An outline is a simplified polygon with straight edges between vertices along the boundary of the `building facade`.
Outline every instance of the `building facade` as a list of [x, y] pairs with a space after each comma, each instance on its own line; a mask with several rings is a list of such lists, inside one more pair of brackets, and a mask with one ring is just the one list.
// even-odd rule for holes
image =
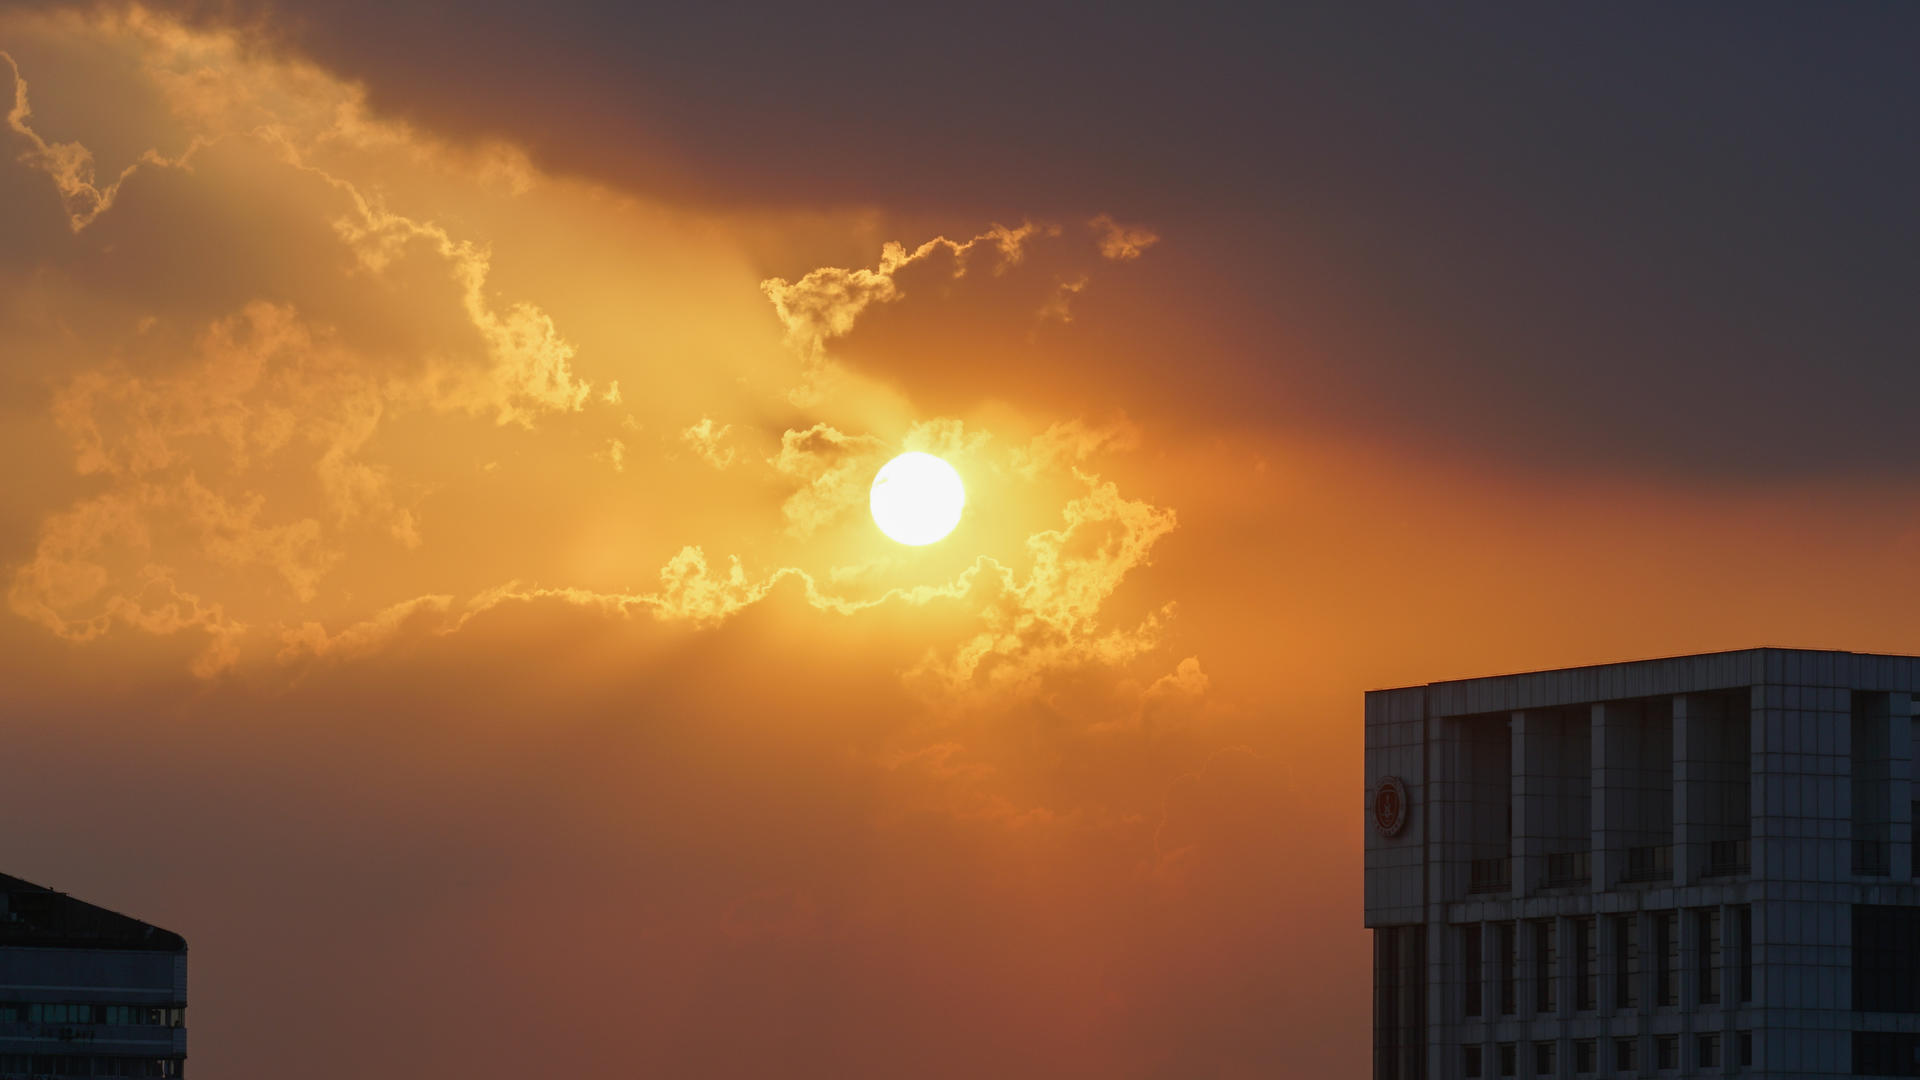
[[186, 942], [178, 935], [16, 878], [0, 874], [0, 1080], [37, 1080], [44, 1077], [182, 1077], [186, 1052]]
[[1446, 682], [1366, 694], [1365, 919], [1374, 941], [1374, 1075], [1377, 1080], [1475, 1080], [1483, 1078], [1920, 1076], [1920, 886], [1914, 878], [1920, 788], [1913, 785], [1920, 658], [1764, 649]]

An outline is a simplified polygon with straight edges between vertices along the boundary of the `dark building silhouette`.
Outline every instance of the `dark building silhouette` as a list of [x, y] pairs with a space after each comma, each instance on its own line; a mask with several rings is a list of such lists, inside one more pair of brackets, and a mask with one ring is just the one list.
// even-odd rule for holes
[[1920, 1077], [1920, 880], [1915, 874], [1920, 792], [1914, 781], [1920, 658], [1759, 648], [1754, 650], [1454, 681], [1366, 694], [1365, 922], [1374, 932], [1375, 1080], [1625, 1077]]
[[0, 875], [0, 1080], [36, 1080], [43, 1077], [179, 1077], [184, 1075], [187, 944], [180, 935], [10, 876]]

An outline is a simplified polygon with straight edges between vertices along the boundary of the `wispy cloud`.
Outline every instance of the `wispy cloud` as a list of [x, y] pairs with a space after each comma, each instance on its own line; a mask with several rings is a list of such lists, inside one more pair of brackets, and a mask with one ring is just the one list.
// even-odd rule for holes
[[1101, 255], [1105, 258], [1116, 261], [1128, 261], [1138, 258], [1159, 241], [1160, 237], [1156, 232], [1143, 226], [1122, 224], [1108, 214], [1103, 213], [1090, 220], [1087, 225], [1094, 231]]

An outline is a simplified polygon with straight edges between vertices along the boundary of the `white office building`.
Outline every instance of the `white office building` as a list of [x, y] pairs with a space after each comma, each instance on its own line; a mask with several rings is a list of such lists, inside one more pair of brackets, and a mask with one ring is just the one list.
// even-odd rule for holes
[[1920, 658], [1759, 648], [1754, 650], [1454, 681], [1366, 694], [1365, 920], [1374, 940], [1374, 1077], [1378, 1080], [1475, 1080], [1479, 1078], [1920, 1076], [1920, 886], [1915, 883], [1915, 705], [1920, 702]]

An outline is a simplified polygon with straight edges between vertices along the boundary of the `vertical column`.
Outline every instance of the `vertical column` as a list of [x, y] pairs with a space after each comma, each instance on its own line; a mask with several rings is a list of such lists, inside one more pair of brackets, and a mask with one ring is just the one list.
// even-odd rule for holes
[[1720, 910], [1721, 950], [1720, 957], [1721, 1039], [1723, 1072], [1732, 1072], [1737, 1065], [1738, 1053], [1736, 1016], [1742, 1007], [1738, 983], [1740, 952], [1746, 946], [1736, 914], [1737, 905], [1721, 905]]
[[1430, 775], [1426, 777], [1425, 815], [1427, 846], [1425, 872], [1427, 876], [1430, 909], [1425, 916], [1431, 922], [1442, 904], [1466, 896], [1471, 824], [1470, 773], [1463, 743], [1464, 724], [1457, 719], [1428, 716], [1425, 721]]
[[[1773, 960], [1782, 955], [1782, 937], [1773, 899], [1781, 891], [1772, 884], [1784, 878], [1788, 843], [1786, 811], [1787, 725], [1782, 687], [1763, 682], [1750, 687], [1749, 705], [1751, 777], [1750, 798], [1752, 880], [1760, 885], [1749, 892], [1750, 921], [1741, 947], [1749, 953], [1753, 966], [1753, 1001], [1735, 1008], [1747, 1008], [1754, 1019], [1754, 1070], [1763, 1075], [1785, 1063], [1778, 1045], [1788, 1037], [1784, 1031], [1777, 1031], [1779, 1010], [1784, 1004], [1783, 977], [1787, 969]], [[1774, 664], [1768, 663], [1768, 678], [1776, 678]]]
[[1497, 1077], [1496, 1048], [1494, 1034], [1502, 1017], [1498, 995], [1499, 953], [1497, 924], [1482, 922], [1480, 935], [1482, 955], [1481, 974], [1481, 1017], [1485, 1023], [1481, 1040], [1482, 1052], [1482, 1077]]
[[1376, 1080], [1398, 1080], [1395, 1035], [1398, 1028], [1398, 988], [1395, 982], [1398, 970], [1396, 927], [1377, 927], [1372, 931], [1374, 951], [1374, 1007], [1373, 1074]]
[[1486, 1023], [1488, 1031], [1492, 1031], [1495, 1025], [1501, 1018], [1499, 992], [1499, 949], [1497, 923], [1482, 922], [1480, 936], [1481, 962], [1481, 1017]]
[[1680, 907], [1676, 911], [1675, 928], [1680, 944], [1676, 970], [1673, 974], [1677, 984], [1677, 1001], [1680, 1029], [1679, 1043], [1682, 1063], [1690, 1066], [1693, 1062], [1690, 1052], [1693, 1048], [1694, 1022], [1699, 1006], [1698, 967], [1698, 951], [1701, 945], [1695, 909]]
[[[1535, 1003], [1537, 996], [1534, 986], [1536, 967], [1535, 943], [1531, 923], [1523, 918], [1514, 921], [1517, 977], [1515, 981], [1516, 999], [1514, 1017], [1523, 1022], [1536, 1019]], [[1522, 1022], [1521, 1027], [1524, 1032], [1527, 1026]], [[1526, 1053], [1523, 1040], [1522, 1054]]]
[[1594, 892], [1607, 892], [1618, 879], [1623, 868], [1615, 864], [1624, 861], [1624, 846], [1618, 833], [1619, 823], [1623, 822], [1631, 794], [1627, 787], [1627, 764], [1618, 752], [1618, 739], [1613, 736], [1613, 726], [1631, 722], [1633, 718], [1618, 707], [1598, 702], [1591, 707], [1591, 750], [1592, 772], [1590, 831], [1592, 886]]
[[1701, 814], [1702, 804], [1698, 790], [1710, 768], [1703, 759], [1705, 717], [1700, 698], [1683, 694], [1674, 696], [1672, 704], [1673, 764], [1673, 835], [1672, 846], [1673, 884], [1678, 887], [1692, 884], [1697, 878], [1704, 852]]
[[[1648, 1030], [1648, 1019], [1654, 1011], [1658, 997], [1659, 938], [1655, 924], [1657, 911], [1643, 910], [1636, 921], [1635, 933], [1639, 943], [1640, 969], [1637, 978], [1637, 990], [1638, 1011], [1641, 1017], [1640, 1032], [1644, 1035]], [[1651, 1069], [1651, 1065], [1643, 1064], [1643, 1068]]]
[[[1482, 924], [1481, 944], [1483, 957], [1482, 972], [1482, 1015], [1486, 1022], [1488, 1032], [1494, 1032], [1496, 1024], [1503, 1019], [1499, 994], [1501, 973], [1498, 923], [1487, 922]], [[1494, 1054], [1489, 1037], [1486, 1055]], [[1493, 1066], [1488, 1065], [1486, 1075], [1492, 1075]]]
[[1524, 897], [1534, 889], [1544, 871], [1544, 850], [1539, 834], [1540, 818], [1544, 805], [1542, 786], [1543, 778], [1536, 767], [1538, 733], [1529, 739], [1528, 713], [1516, 710], [1511, 717], [1512, 749], [1512, 821], [1510, 845], [1512, 896]]
[[1749, 792], [1750, 819], [1750, 872], [1754, 881], [1764, 881], [1779, 876], [1782, 862], [1778, 841], [1784, 804], [1784, 794], [1780, 783], [1779, 770], [1782, 759], [1782, 712], [1777, 699], [1769, 705], [1769, 687], [1757, 685], [1751, 688], [1749, 718], [1750, 732], [1749, 751], [1751, 784]]
[[1406, 940], [1402, 948], [1402, 1062], [1402, 1076], [1409, 1080], [1424, 1080], [1426, 1073], [1429, 1028], [1427, 1021], [1427, 925], [1415, 925], [1400, 929]]
[[1445, 919], [1445, 901], [1463, 896], [1466, 888], [1462, 828], [1465, 806], [1461, 801], [1466, 773], [1458, 726], [1428, 713], [1423, 719], [1427, 758], [1423, 778], [1427, 801], [1425, 872], [1427, 879], [1422, 934], [1425, 944], [1421, 959], [1420, 999], [1419, 1077], [1443, 1077], [1447, 1052], [1457, 1054], [1450, 1036], [1456, 1011], [1452, 1006], [1455, 982], [1461, 969], [1454, 932]]
[[[1575, 982], [1583, 960], [1575, 951], [1576, 942], [1573, 924], [1576, 917], [1555, 918], [1556, 951], [1558, 963], [1553, 975], [1558, 985], [1555, 996], [1558, 1017], [1567, 1018], [1575, 1016], [1580, 988]], [[1563, 1044], [1557, 1052], [1562, 1058], [1570, 1052], [1570, 1048]]]
[[1611, 1017], [1616, 1008], [1617, 995], [1616, 982], [1618, 977], [1615, 917], [1610, 914], [1598, 914], [1595, 919], [1597, 987], [1596, 1009], [1601, 1021], [1601, 1028], [1603, 1036], [1608, 1028], [1607, 1018]]
[[1909, 694], [1897, 692], [1889, 694], [1890, 728], [1889, 774], [1891, 834], [1890, 853], [1890, 875], [1896, 882], [1913, 877], [1912, 816], [1913, 782], [1911, 700]]

